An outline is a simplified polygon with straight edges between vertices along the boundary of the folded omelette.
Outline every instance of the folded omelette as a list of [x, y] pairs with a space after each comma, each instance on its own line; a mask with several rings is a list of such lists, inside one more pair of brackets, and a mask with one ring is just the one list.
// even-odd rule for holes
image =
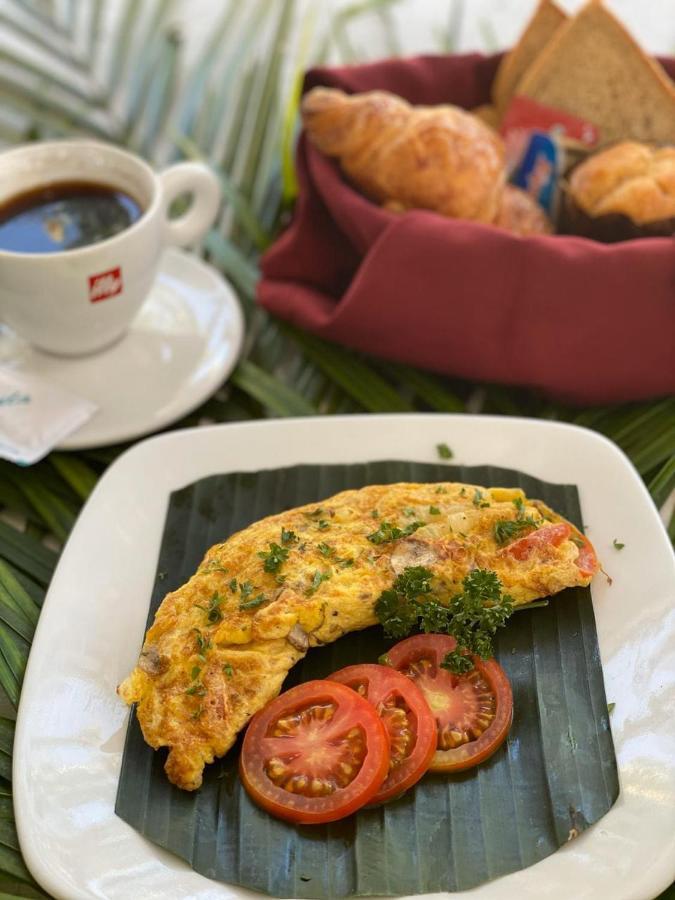
[[169, 747], [165, 768], [171, 782], [189, 791], [200, 787], [204, 765], [225, 754], [253, 714], [278, 694], [289, 669], [313, 647], [332, 642], [347, 633], [377, 624], [374, 604], [407, 566], [424, 566], [433, 572], [434, 597], [442, 602], [460, 592], [463, 578], [475, 568], [494, 570], [515, 605], [522, 605], [572, 586], [587, 586], [599, 566], [589, 541], [573, 526], [538, 500], [527, 499], [520, 489], [489, 488], [455, 483], [429, 484], [399, 483], [345, 491], [325, 500], [262, 519], [210, 549], [200, 567], [185, 585], [166, 595], [146, 636], [137, 666], [117, 690], [126, 703], [135, 705], [145, 740], [152, 748]]

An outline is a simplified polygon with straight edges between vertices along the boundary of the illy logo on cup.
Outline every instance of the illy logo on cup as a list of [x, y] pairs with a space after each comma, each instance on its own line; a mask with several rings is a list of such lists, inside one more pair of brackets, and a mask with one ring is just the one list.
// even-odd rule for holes
[[122, 280], [121, 267], [116, 268], [94, 275], [89, 276], [88, 280], [89, 286], [89, 300], [93, 303], [107, 299], [121, 293], [123, 286]]

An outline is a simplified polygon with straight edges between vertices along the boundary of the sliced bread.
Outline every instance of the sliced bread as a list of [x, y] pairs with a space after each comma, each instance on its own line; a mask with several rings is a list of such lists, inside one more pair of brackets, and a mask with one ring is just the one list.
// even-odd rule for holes
[[540, 0], [534, 14], [528, 23], [517, 44], [503, 58], [497, 71], [492, 87], [492, 95], [493, 103], [499, 114], [503, 114], [512, 99], [517, 84], [536, 57], [557, 31], [567, 20], [567, 15], [551, 0]]
[[629, 139], [661, 143], [675, 143], [675, 86], [660, 65], [642, 50], [623, 26], [605, 7], [600, 0], [590, 0], [575, 17], [560, 28], [517, 85], [516, 94], [527, 96], [541, 103], [558, 108], [594, 123], [600, 129], [600, 144]]

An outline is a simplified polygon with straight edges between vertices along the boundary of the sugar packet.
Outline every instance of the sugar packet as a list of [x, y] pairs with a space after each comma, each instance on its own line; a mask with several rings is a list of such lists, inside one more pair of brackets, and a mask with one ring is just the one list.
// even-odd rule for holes
[[44, 457], [64, 438], [85, 423], [97, 411], [97, 406], [90, 401], [75, 395], [63, 388], [36, 376], [0, 367], [0, 457], [21, 465], [31, 465]]

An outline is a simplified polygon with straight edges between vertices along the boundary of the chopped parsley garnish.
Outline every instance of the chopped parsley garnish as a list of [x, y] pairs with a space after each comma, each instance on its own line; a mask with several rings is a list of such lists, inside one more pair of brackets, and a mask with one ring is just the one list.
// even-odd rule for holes
[[228, 569], [219, 564], [217, 560], [212, 560], [206, 564], [199, 569], [199, 572], [202, 574], [214, 572], [218, 572], [227, 573]]
[[432, 515], [440, 515], [441, 513], [440, 509], [438, 507], [431, 505], [429, 508], [429, 514]]
[[407, 567], [397, 578], [392, 587], [381, 594], [375, 606], [375, 611], [387, 634], [395, 638], [403, 637], [416, 627], [425, 632], [453, 634], [458, 643], [458, 649], [447, 655], [441, 665], [456, 673], [470, 671], [473, 666], [466, 652], [488, 659], [493, 653], [492, 638], [497, 628], [504, 625], [513, 608], [512, 597], [502, 593], [500, 580], [493, 571], [476, 569], [463, 579], [463, 591], [451, 598], [447, 605], [441, 603], [433, 596], [432, 585], [433, 573], [424, 567]]
[[241, 597], [241, 602], [245, 602], [254, 590], [254, 585], [249, 581], [244, 582], [239, 584], [239, 589]]
[[459, 495], [461, 496], [465, 496], [466, 494], [466, 490], [463, 486], [462, 488]]
[[191, 717], [194, 721], [200, 718], [203, 713], [203, 708], [201, 704], [200, 704]]
[[315, 509], [304, 513], [305, 516], [309, 518], [314, 518], [320, 516], [323, 512], [323, 508], [319, 507]]
[[194, 666], [191, 671], [191, 679], [194, 680], [198, 677], [201, 672], [201, 668], [198, 666]]
[[447, 488], [446, 488], [441, 485], [437, 487], [436, 486], [434, 493], [439, 494], [447, 494], [448, 492]]
[[500, 546], [510, 542], [519, 537], [523, 532], [538, 528], [538, 523], [530, 516], [525, 516], [524, 511], [525, 507], [522, 498], [517, 497], [512, 501], [518, 513], [515, 520], [499, 520], [493, 524], [493, 534], [495, 542]]
[[291, 543], [297, 542], [299, 539], [295, 532], [286, 529], [282, 527], [281, 532], [281, 543], [284, 545]]
[[261, 593], [251, 599], [249, 599], [254, 590], [254, 585], [249, 581], [239, 584], [240, 598], [239, 609], [242, 610], [254, 608], [266, 601], [266, 596]]
[[445, 442], [436, 445], [437, 452], [440, 459], [452, 459], [454, 455], [453, 452]]
[[305, 592], [305, 596], [312, 596], [323, 582], [330, 579], [333, 574], [329, 571], [320, 572], [318, 569], [314, 574], [310, 587]]
[[244, 601], [240, 601], [239, 609], [243, 610], [255, 608], [266, 602], [266, 595], [262, 593], [249, 600]]
[[378, 664], [388, 666], [392, 666], [391, 658], [386, 652], [378, 657]]
[[232, 593], [234, 593], [237, 591], [238, 587], [237, 579], [236, 578], [232, 578], [229, 583], [229, 588]]
[[611, 714], [615, 708], [617, 703], [613, 702], [609, 702], [607, 705], [608, 714], [612, 715]]
[[319, 530], [325, 530], [329, 528], [330, 524], [325, 520], [321, 520], [318, 522], [318, 526]]
[[205, 687], [200, 683], [193, 685], [184, 692], [189, 695], [204, 696], [207, 692]]
[[584, 542], [581, 538], [574, 534], [570, 534], [569, 540], [576, 545], [580, 549], [585, 546]]
[[483, 494], [480, 489], [476, 489], [472, 501], [473, 505], [478, 508], [485, 508], [490, 506], [489, 502], [483, 499]]
[[259, 558], [264, 559], [264, 571], [270, 573], [274, 573], [278, 571], [280, 567], [287, 559], [290, 551], [282, 547], [278, 543], [270, 542], [268, 552], [262, 551], [257, 554]]
[[380, 514], [379, 513], [376, 509], [373, 509], [371, 512], [371, 517], [377, 519], [378, 519]]
[[207, 621], [211, 624], [215, 624], [223, 619], [223, 615], [219, 605], [223, 602], [223, 598], [216, 592], [210, 598], [208, 607], [205, 607], [199, 604], [194, 605], [204, 610], [207, 614]]
[[341, 568], [346, 568], [354, 566], [354, 560], [351, 558], [338, 558], [336, 561]]
[[324, 542], [317, 544], [317, 548], [322, 555], [326, 557], [332, 556], [335, 552], [333, 547]]
[[229, 663], [225, 663], [222, 668], [223, 671], [228, 678], [230, 678], [233, 676], [234, 672], [233, 668]]
[[616, 550], [621, 550], [625, 547], [625, 543], [620, 542], [615, 538], [613, 541], [613, 545]]
[[206, 653], [211, 647], [211, 643], [209, 637], [203, 635], [198, 628], [193, 629], [196, 633], [196, 642], [199, 658], [206, 662]]
[[408, 508], [404, 508], [403, 512], [406, 517], [411, 517], [415, 515], [415, 510], [410, 507], [406, 507]]
[[389, 542], [408, 536], [413, 533], [419, 528], [424, 526], [424, 522], [415, 521], [406, 526], [402, 529], [390, 523], [383, 521], [377, 531], [367, 535], [367, 539], [375, 544], [381, 544]]
[[493, 528], [493, 535], [496, 543], [501, 546], [512, 541], [526, 531], [537, 528], [537, 524], [532, 517], [525, 517], [512, 520], [500, 520], [494, 523]]

